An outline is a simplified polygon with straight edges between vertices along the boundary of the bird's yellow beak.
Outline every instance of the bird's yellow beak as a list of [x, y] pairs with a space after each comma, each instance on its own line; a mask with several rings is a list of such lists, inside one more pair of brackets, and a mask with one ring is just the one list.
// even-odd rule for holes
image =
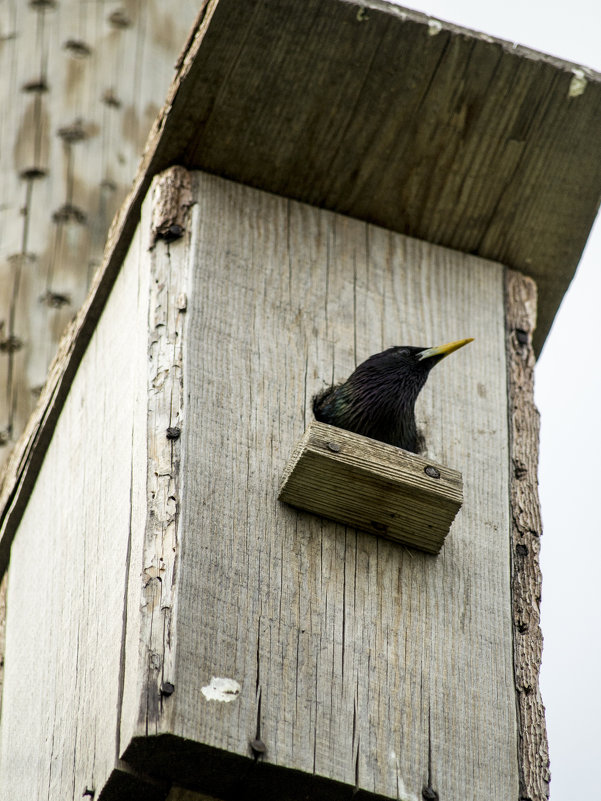
[[418, 358], [420, 360], [436, 357], [443, 358], [467, 344], [473, 341], [473, 338], [467, 338], [451, 342], [446, 344], [425, 349], [419, 353]]

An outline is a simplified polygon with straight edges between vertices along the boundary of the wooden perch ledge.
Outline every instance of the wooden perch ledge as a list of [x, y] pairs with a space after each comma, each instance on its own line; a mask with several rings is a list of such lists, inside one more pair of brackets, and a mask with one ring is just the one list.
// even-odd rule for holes
[[313, 421], [298, 444], [285, 470], [279, 495], [280, 499], [288, 504], [431, 553], [438, 553], [463, 500], [461, 473], [404, 450], [319, 422]]

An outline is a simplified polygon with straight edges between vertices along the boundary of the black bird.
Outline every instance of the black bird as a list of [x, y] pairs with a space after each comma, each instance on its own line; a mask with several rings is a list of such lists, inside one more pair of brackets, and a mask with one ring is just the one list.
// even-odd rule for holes
[[452, 352], [471, 342], [474, 338], [468, 338], [435, 347], [396, 346], [371, 356], [357, 367], [346, 382], [325, 389], [313, 398], [313, 409], [316, 420], [344, 429], [417, 453], [424, 448], [423, 438], [417, 429], [414, 413], [415, 402], [426, 381], [432, 367]]

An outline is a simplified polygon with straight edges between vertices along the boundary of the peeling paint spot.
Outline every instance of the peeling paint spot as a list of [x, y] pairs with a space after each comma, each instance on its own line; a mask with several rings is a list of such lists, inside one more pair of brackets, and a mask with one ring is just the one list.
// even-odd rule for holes
[[50, 90], [47, 82], [44, 77], [26, 82], [22, 87], [22, 92], [44, 93]]
[[47, 170], [37, 167], [32, 167], [22, 170], [20, 173], [20, 177], [25, 180], [34, 180], [42, 178], [47, 175]]
[[128, 28], [132, 25], [132, 21], [127, 14], [124, 9], [117, 9], [111, 13], [108, 17], [108, 21], [111, 26], [115, 28], [122, 29]]
[[55, 211], [52, 216], [53, 223], [61, 223], [74, 222], [81, 225], [87, 224], [87, 216], [83, 210], [71, 203], [66, 203]]
[[59, 309], [67, 305], [71, 304], [71, 298], [69, 294], [56, 292], [56, 291], [47, 290], [45, 294], [40, 297], [40, 301], [51, 308]]
[[568, 98], [572, 98], [577, 97], [583, 94], [587, 85], [587, 80], [584, 71], [580, 69], [574, 69], [572, 72], [573, 76], [571, 80], [568, 92]]
[[117, 96], [113, 88], [106, 89], [102, 96], [102, 102], [108, 106], [116, 108], [120, 108], [122, 104], [120, 100]]
[[241, 689], [240, 684], [232, 678], [226, 678], [212, 677], [209, 684], [200, 689], [207, 700], [214, 700], [227, 703], [233, 701], [239, 696]]
[[442, 28], [442, 24], [439, 20], [432, 19], [428, 21], [428, 32], [429, 36], [435, 36], [441, 32]]
[[0, 352], [5, 353], [13, 353], [19, 350], [23, 347], [24, 343], [20, 338], [13, 334], [12, 334], [0, 341]]
[[63, 45], [63, 49], [67, 50], [72, 57], [79, 59], [87, 58], [91, 55], [92, 51], [91, 47], [81, 40], [73, 39], [68, 39]]
[[86, 139], [88, 136], [81, 120], [77, 119], [70, 125], [65, 126], [58, 129], [57, 135], [67, 143], [72, 144]]

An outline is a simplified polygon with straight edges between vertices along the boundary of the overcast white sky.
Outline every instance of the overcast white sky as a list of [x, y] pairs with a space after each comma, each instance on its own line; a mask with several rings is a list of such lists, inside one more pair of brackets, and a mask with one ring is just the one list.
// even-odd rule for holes
[[[598, 500], [601, 451], [601, 346], [599, 328], [601, 313], [601, 226], [596, 223], [575, 278], [563, 302], [536, 368], [536, 401], [542, 416], [540, 482], [544, 529], [542, 544], [543, 594], [542, 622], [545, 641], [541, 685], [546, 709], [551, 758], [551, 801], [601, 800], [601, 786], [595, 772], [601, 758], [601, 589], [601, 523]], [[409, 0], [398, 4], [587, 66], [601, 72], [601, 2], [597, 0], [470, 0]]]

